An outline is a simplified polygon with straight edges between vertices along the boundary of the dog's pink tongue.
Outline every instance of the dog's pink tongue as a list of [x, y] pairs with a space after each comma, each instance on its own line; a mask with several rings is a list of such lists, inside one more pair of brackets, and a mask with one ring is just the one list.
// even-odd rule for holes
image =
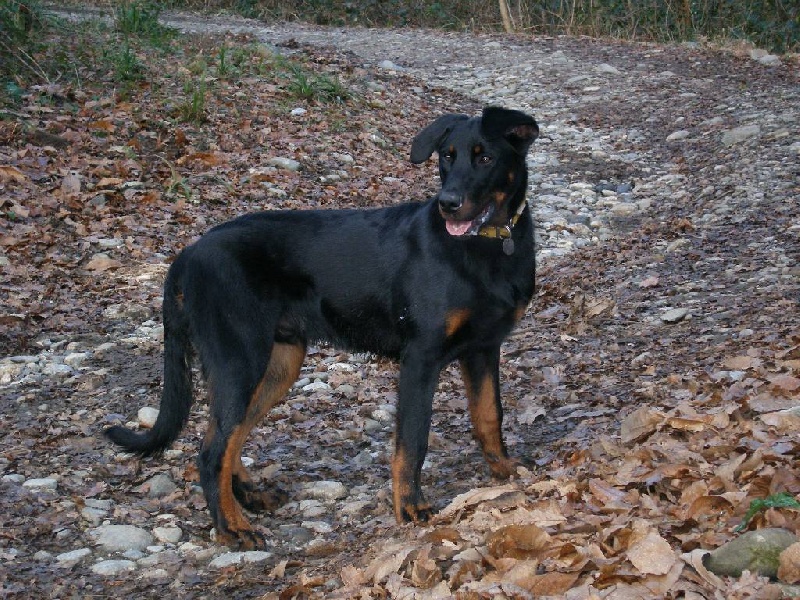
[[460, 236], [466, 234], [470, 227], [472, 223], [471, 221], [446, 221], [446, 228], [449, 234], [455, 236]]

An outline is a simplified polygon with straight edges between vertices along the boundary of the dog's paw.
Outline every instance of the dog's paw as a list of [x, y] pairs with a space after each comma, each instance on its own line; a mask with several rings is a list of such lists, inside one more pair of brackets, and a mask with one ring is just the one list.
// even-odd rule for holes
[[215, 538], [216, 543], [229, 547], [229, 548], [243, 551], [258, 550], [263, 550], [266, 546], [266, 539], [262, 534], [252, 529], [244, 529], [234, 530], [217, 528]]
[[522, 461], [516, 458], [504, 457], [487, 457], [487, 462], [489, 466], [492, 476], [498, 479], [508, 479], [511, 477], [518, 475], [517, 468], [526, 466]]
[[275, 510], [287, 502], [289, 497], [287, 492], [277, 487], [267, 487], [263, 489], [259, 489], [249, 483], [245, 484], [234, 482], [234, 493], [236, 498], [242, 506], [247, 510], [255, 513]]
[[402, 504], [398, 513], [398, 522], [426, 523], [435, 513], [435, 512], [431, 505], [426, 502], [407, 502]]

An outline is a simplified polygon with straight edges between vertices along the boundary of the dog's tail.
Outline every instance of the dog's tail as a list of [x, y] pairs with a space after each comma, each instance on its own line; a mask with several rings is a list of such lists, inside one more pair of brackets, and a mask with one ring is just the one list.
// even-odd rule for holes
[[164, 327], [164, 382], [160, 408], [154, 427], [140, 434], [123, 426], [114, 426], [105, 430], [105, 435], [112, 441], [126, 450], [141, 456], [156, 454], [166, 449], [177, 437], [187, 421], [192, 403], [191, 350], [190, 326], [184, 310], [177, 280], [179, 279], [180, 256], [168, 274], [164, 289], [163, 317]]

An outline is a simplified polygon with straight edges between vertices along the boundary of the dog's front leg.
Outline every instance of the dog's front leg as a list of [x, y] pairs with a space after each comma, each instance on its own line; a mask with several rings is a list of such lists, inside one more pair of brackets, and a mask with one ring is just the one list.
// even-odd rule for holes
[[474, 434], [480, 446], [493, 475], [499, 478], [507, 478], [516, 473], [519, 462], [509, 458], [502, 435], [502, 423], [503, 413], [499, 389], [499, 370], [500, 346], [465, 356], [460, 361]]
[[426, 358], [424, 353], [408, 352], [401, 364], [395, 438], [395, 450], [392, 463], [393, 497], [395, 516], [399, 523], [406, 521], [421, 522], [427, 521], [432, 513], [432, 508], [424, 499], [420, 484], [421, 470], [427, 451], [432, 412], [432, 400], [440, 368], [433, 361]]

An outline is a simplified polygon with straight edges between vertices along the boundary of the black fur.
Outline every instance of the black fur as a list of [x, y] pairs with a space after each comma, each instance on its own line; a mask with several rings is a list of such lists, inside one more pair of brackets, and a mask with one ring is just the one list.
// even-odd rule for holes
[[[153, 430], [137, 434], [117, 425], [106, 432], [112, 440], [128, 450], [144, 455], [164, 450], [177, 436], [185, 423], [191, 406], [190, 349], [196, 349], [209, 387], [212, 420], [199, 457], [201, 480], [220, 541], [250, 548], [262, 544], [238, 508], [268, 508], [284, 498], [281, 494], [259, 495], [238, 463], [240, 450], [249, 431], [295, 380], [308, 342], [327, 341], [353, 350], [373, 352], [400, 361], [395, 457], [392, 465], [395, 511], [398, 520], [425, 520], [432, 511], [423, 498], [419, 482], [427, 445], [433, 395], [440, 370], [452, 360], [460, 360], [476, 436], [495, 476], [509, 476], [516, 469], [502, 442], [499, 385], [499, 347], [531, 299], [534, 288], [533, 226], [529, 209], [524, 206], [527, 181], [525, 154], [539, 132], [534, 119], [518, 111], [487, 107], [480, 118], [446, 114], [415, 136], [410, 159], [419, 164], [438, 151], [442, 190], [430, 201], [369, 210], [271, 211], [247, 215], [216, 227], [181, 253], [169, 270], [164, 294], [165, 380], [159, 416]], [[513, 252], [503, 251], [503, 240], [473, 234], [483, 227], [507, 228], [513, 241]]]

